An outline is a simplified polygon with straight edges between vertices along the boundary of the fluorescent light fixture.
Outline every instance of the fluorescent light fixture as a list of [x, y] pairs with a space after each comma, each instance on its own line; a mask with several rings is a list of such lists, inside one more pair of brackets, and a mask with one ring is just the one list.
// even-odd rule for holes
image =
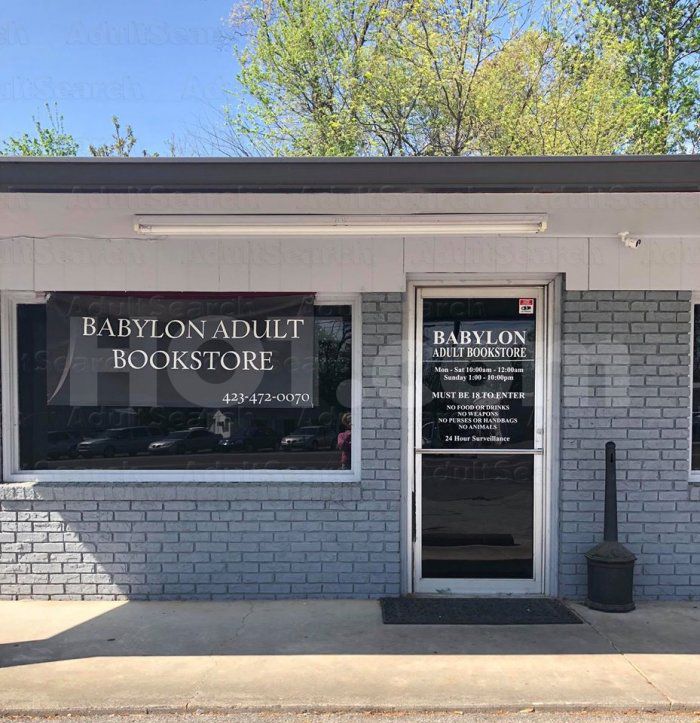
[[322, 214], [296, 215], [267, 214], [245, 215], [172, 215], [136, 216], [134, 227], [137, 234], [152, 236], [293, 236], [301, 237], [316, 236], [426, 236], [495, 235], [525, 235], [541, 233], [547, 229], [547, 214], [447, 214], [373, 215], [354, 214], [346, 215]]

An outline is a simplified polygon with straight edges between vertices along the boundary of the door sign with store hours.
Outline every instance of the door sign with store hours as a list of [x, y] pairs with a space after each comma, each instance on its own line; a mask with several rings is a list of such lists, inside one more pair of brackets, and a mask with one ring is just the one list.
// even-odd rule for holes
[[[423, 397], [421, 441], [422, 448], [468, 449], [509, 448], [531, 448], [534, 440], [535, 344], [535, 324], [534, 299], [500, 298], [431, 298], [423, 300], [423, 350], [422, 367]], [[529, 305], [530, 311], [521, 311]]]

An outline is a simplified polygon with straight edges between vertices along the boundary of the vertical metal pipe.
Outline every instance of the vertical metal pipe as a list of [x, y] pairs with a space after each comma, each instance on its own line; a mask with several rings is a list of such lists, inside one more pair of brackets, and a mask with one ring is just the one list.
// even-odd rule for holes
[[614, 442], [608, 441], [605, 447], [605, 497], [604, 520], [604, 541], [618, 542], [617, 488], [616, 481], [616, 446]]

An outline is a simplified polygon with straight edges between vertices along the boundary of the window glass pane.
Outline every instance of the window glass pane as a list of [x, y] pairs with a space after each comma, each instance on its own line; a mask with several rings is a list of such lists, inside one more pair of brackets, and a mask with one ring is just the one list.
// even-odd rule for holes
[[46, 310], [44, 304], [22, 304], [17, 309], [18, 345], [19, 423], [20, 470], [120, 469], [255, 470], [327, 470], [350, 469], [351, 445], [351, 355], [352, 345], [351, 310], [350, 305], [317, 305], [314, 312], [317, 365], [317, 404], [311, 408], [284, 409], [264, 408], [231, 408], [73, 407], [65, 405], [47, 405], [46, 360]]
[[535, 390], [535, 356], [536, 310], [534, 299], [504, 298], [426, 298], [423, 302], [423, 322], [422, 369], [423, 397], [421, 445], [424, 449], [462, 449], [531, 448], [534, 444]]
[[691, 468], [694, 470], [700, 470], [700, 305], [694, 305], [693, 362], [693, 373], [692, 382], [693, 386], [692, 395], [692, 457]]
[[533, 578], [533, 456], [524, 454], [506, 455], [425, 455], [421, 456], [422, 472], [422, 578], [508, 578], [529, 579]]

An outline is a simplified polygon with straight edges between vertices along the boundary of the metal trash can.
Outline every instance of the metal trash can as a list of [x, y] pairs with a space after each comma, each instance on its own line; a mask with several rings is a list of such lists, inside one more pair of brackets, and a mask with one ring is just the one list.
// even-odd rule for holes
[[585, 603], [589, 608], [607, 612], [627, 612], [635, 609], [633, 597], [633, 580], [635, 555], [618, 541], [617, 516], [616, 459], [615, 445], [612, 441], [606, 444], [604, 541], [587, 552], [588, 591]]
[[585, 603], [591, 609], [609, 612], [627, 612], [635, 609], [635, 605], [633, 598], [633, 574], [636, 557], [619, 542], [608, 542], [604, 541], [586, 553], [588, 573], [588, 591]]

